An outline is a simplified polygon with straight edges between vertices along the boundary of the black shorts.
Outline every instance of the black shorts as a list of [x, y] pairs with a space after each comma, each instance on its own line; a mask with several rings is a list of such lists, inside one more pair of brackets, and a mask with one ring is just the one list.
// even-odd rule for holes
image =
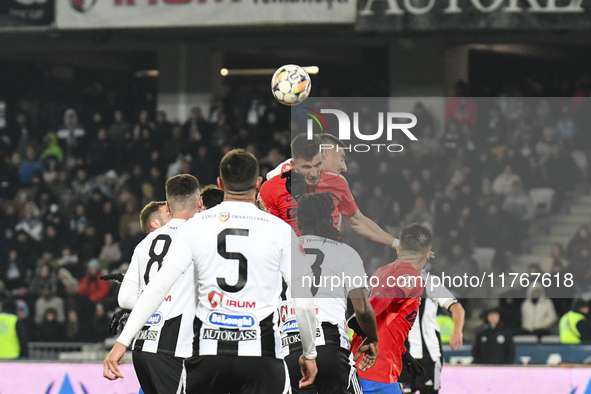
[[183, 359], [176, 357], [163, 354], [145, 352], [134, 350], [132, 353], [134, 367], [141, 387], [145, 394], [176, 394], [180, 383], [183, 366]]
[[292, 389], [292, 392], [296, 394], [312, 394], [316, 393], [327, 394], [360, 394], [362, 393], [355, 366], [351, 364], [349, 359], [350, 351], [334, 344], [326, 344], [328, 345], [317, 346], [317, 356], [316, 361], [318, 369], [318, 373], [313, 385], [303, 389], [299, 389], [299, 382], [302, 377], [299, 362], [299, 358], [302, 352], [293, 352], [285, 358], [288, 367]]
[[194, 356], [185, 360], [183, 373], [184, 387], [182, 393], [199, 394], [226, 394], [230, 393], [249, 394], [284, 394], [289, 392], [287, 369], [283, 360], [271, 357], [225, 356], [219, 355], [215, 356]]
[[437, 394], [440, 388], [440, 377], [442, 364], [440, 359], [434, 362], [427, 354], [426, 358], [416, 360], [425, 368], [426, 376], [417, 376], [410, 372], [406, 366], [404, 367], [398, 380], [403, 386], [403, 393], [413, 393], [418, 390], [422, 394]]

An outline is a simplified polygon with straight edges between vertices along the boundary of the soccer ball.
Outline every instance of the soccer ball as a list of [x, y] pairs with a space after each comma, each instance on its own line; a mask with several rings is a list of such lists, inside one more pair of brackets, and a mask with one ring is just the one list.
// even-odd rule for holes
[[293, 106], [301, 104], [309, 95], [311, 88], [311, 82], [310, 77], [306, 71], [300, 66], [290, 64], [282, 66], [273, 74], [271, 87], [274, 97], [281, 103], [288, 106]]

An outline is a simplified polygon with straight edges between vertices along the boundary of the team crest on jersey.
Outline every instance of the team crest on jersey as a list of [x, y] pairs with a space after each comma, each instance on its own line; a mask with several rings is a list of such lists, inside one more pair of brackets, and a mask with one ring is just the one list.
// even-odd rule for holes
[[223, 295], [224, 294], [213, 291], [208, 294], [208, 299], [212, 307], [215, 308], [222, 305]]
[[224, 212], [223, 212], [219, 214], [219, 220], [222, 222], [226, 222], [230, 217], [230, 213]]
[[292, 168], [290, 162], [283, 164], [282, 168], [281, 169], [281, 173], [291, 171]]
[[282, 322], [284, 322], [287, 320], [288, 314], [288, 306], [286, 305], [282, 305], [280, 308], [280, 317]]

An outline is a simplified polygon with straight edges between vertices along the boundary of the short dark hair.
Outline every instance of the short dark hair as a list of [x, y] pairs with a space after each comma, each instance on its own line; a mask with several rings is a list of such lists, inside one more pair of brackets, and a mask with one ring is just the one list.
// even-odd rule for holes
[[150, 223], [152, 219], [154, 214], [157, 214], [160, 208], [167, 203], [163, 201], [152, 201], [145, 206], [142, 210], [140, 214], [140, 224], [142, 229], [146, 234], [150, 233]]
[[319, 134], [322, 144], [332, 144], [336, 149], [337, 145], [339, 147], [346, 147], [345, 143], [338, 138], [331, 134], [327, 133], [321, 133], [323, 134]]
[[215, 185], [207, 185], [202, 189], [201, 193], [201, 197], [203, 204], [206, 209], [209, 209], [219, 204], [223, 201], [224, 197], [224, 192], [220, 188]]
[[220, 176], [225, 189], [232, 192], [245, 192], [255, 187], [259, 176], [259, 165], [255, 156], [244, 149], [234, 149], [226, 154], [222, 159], [220, 165]]
[[425, 254], [429, 252], [432, 246], [432, 235], [429, 229], [426, 227], [417, 223], [412, 223], [412, 224], [405, 226], [402, 230], [400, 237], [400, 247], [403, 251], [420, 254]]
[[296, 159], [299, 158], [306, 160], [312, 160], [316, 155], [320, 153], [320, 146], [322, 142], [321, 136], [315, 133], [310, 141], [307, 137], [307, 133], [303, 133], [296, 136], [291, 143], [292, 158]]
[[166, 197], [173, 210], [174, 209], [184, 208], [184, 204], [186, 203], [199, 192], [199, 182], [195, 177], [189, 174], [179, 174], [168, 179], [166, 183]]

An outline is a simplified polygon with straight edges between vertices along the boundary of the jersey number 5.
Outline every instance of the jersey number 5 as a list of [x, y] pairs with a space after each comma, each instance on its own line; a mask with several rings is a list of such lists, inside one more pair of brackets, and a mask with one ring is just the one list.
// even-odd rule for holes
[[228, 285], [225, 278], [217, 278], [218, 286], [223, 290], [229, 292], [238, 292], [244, 288], [247, 280], [247, 259], [241, 253], [233, 252], [228, 252], [226, 249], [226, 236], [230, 235], [239, 236], [249, 236], [249, 229], [243, 229], [229, 228], [222, 231], [218, 234], [218, 254], [225, 259], [232, 260], [238, 260], [239, 263], [238, 268], [238, 279], [235, 285]]
[[[172, 241], [169, 235], [165, 234], [159, 234], [153, 241], [150, 248], [149, 253], [150, 260], [148, 261], [146, 269], [144, 276], [144, 279], [146, 286], [149, 282], [149, 274], [153, 263], [158, 262], [158, 272], [162, 266], [162, 262], [170, 247]], [[158, 242], [159, 241], [165, 241], [160, 254], [156, 254], [155, 249]]]

